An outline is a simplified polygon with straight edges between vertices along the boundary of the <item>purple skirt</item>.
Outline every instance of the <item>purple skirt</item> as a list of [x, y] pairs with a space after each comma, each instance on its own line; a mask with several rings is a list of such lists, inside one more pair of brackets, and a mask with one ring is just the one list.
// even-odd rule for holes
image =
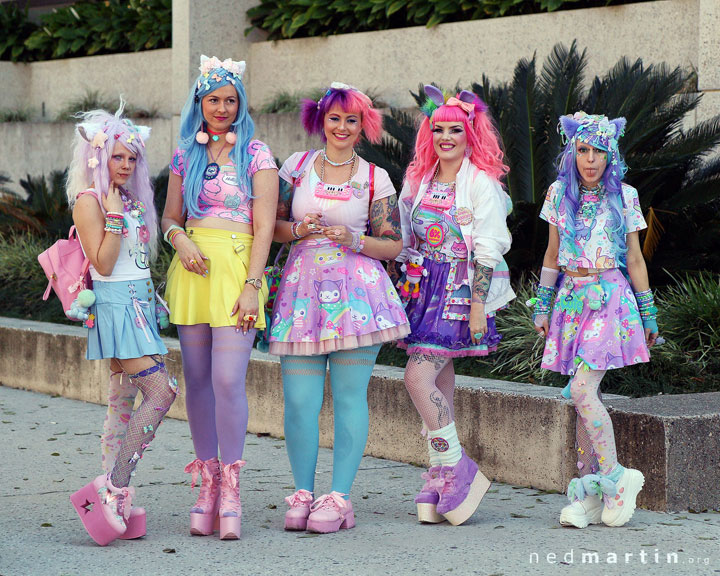
[[470, 288], [467, 276], [467, 260], [454, 260], [450, 262], [438, 262], [426, 257], [422, 263], [429, 274], [420, 281], [418, 297], [411, 299], [406, 308], [411, 330], [410, 335], [397, 343], [399, 347], [407, 350], [407, 354], [422, 353], [447, 357], [484, 356], [496, 350], [502, 337], [496, 330], [494, 314], [488, 315], [487, 320], [488, 331], [478, 345], [473, 345], [468, 321], [470, 312], [471, 300]]
[[642, 322], [633, 291], [624, 275], [617, 269], [610, 269], [601, 273], [582, 277], [564, 277], [555, 300], [541, 366], [546, 369], [568, 375], [574, 374], [579, 363], [583, 362], [594, 370], [607, 370], [650, 361]]

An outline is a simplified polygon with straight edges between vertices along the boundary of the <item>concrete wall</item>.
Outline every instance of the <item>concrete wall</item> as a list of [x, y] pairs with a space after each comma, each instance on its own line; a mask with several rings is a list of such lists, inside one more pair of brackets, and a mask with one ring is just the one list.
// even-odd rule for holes
[[[71, 144], [73, 136], [74, 125], [70, 123], [0, 123], [0, 171], [10, 176], [14, 183], [8, 187], [20, 191], [19, 180], [29, 174], [33, 175], [48, 174], [53, 170], [63, 170], [69, 166], [72, 156]], [[147, 144], [147, 151], [151, 176], [155, 175], [163, 168], [168, 165], [171, 157], [171, 120], [159, 118], [138, 121], [153, 128]]]
[[[570, 403], [560, 397], [558, 388], [458, 376], [455, 400], [458, 434], [465, 448], [488, 477], [515, 485], [562, 492], [575, 473], [575, 413]], [[638, 468], [645, 474], [646, 483], [638, 505], [655, 510], [720, 509], [720, 454], [716, 437], [720, 424], [720, 393], [705, 394], [632, 399], [608, 395], [604, 399], [609, 405], [616, 434], [619, 460], [625, 465]], [[109, 362], [85, 362], [85, 330], [76, 327], [0, 318], [0, 384], [104, 405]], [[404, 387], [402, 369], [376, 365], [369, 388], [370, 432], [365, 454], [426, 466], [426, 442], [420, 435], [421, 421]], [[283, 405], [280, 365], [275, 357], [253, 351], [246, 382], [250, 411], [249, 431], [283, 437]], [[180, 350], [177, 340], [167, 340], [169, 370], [179, 378], [181, 394], [171, 409], [169, 417], [186, 419]], [[320, 445], [333, 446], [332, 395], [326, 381], [326, 398], [320, 419]]]

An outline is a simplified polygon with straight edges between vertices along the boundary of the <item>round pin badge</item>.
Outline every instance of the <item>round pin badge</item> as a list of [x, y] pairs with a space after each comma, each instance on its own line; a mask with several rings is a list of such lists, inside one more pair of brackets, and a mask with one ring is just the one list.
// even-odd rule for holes
[[431, 246], [436, 247], [442, 244], [444, 239], [445, 233], [443, 227], [438, 224], [433, 224], [427, 228], [426, 233], [426, 239], [427, 243]]
[[440, 437], [435, 437], [430, 440], [431, 447], [438, 452], [446, 452], [449, 448], [449, 443], [444, 438]]
[[462, 226], [470, 224], [472, 221], [472, 211], [468, 208], [462, 207], [457, 209], [455, 216], [456, 221]]

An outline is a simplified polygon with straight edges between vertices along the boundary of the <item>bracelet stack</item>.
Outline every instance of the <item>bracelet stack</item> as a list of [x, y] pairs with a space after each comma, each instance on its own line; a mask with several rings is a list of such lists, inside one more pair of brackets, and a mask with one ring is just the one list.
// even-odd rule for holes
[[124, 216], [122, 213], [116, 212], [107, 212], [105, 222], [105, 226], [104, 230], [112, 233], [117, 235], [121, 235], [123, 230]]
[[555, 291], [554, 287], [539, 285], [538, 284], [536, 292], [536, 297], [531, 299], [526, 302], [526, 305], [534, 308], [533, 316], [545, 315], [549, 315], [550, 313], [552, 301]]
[[291, 230], [292, 235], [295, 240], [298, 240], [302, 238], [298, 231], [299, 225], [302, 223], [298, 222], [294, 222], [292, 225]]
[[352, 242], [349, 248], [354, 252], [359, 253], [364, 249], [365, 241], [365, 235], [357, 232], [352, 232]]
[[185, 231], [182, 227], [172, 224], [165, 233], [164, 236], [165, 241], [171, 245], [175, 250], [176, 248], [174, 242], [178, 235], [187, 235]]
[[656, 321], [657, 315], [657, 308], [654, 302], [654, 297], [651, 290], [649, 289], [646, 291], [635, 293], [636, 300], [638, 304], [639, 313], [644, 324], [649, 321]]

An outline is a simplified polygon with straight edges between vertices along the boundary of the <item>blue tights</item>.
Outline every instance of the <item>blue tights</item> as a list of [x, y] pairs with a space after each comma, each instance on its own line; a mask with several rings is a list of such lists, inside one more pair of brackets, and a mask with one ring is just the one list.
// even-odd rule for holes
[[326, 367], [329, 362], [334, 417], [334, 440], [332, 490], [345, 494], [349, 493], [361, 461], [367, 440], [369, 420], [367, 398], [368, 385], [380, 346], [376, 345], [352, 350], [345, 350], [317, 356], [285, 356], [281, 358], [285, 409], [284, 426], [287, 449], [296, 488], [314, 492], [314, 485], [319, 443], [319, 417], [323, 402]]

